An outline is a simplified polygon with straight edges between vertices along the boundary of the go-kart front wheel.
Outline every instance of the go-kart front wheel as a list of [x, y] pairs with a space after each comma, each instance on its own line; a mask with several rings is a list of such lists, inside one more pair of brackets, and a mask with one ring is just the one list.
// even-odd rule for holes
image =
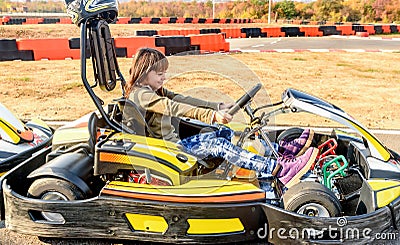
[[284, 140], [288, 142], [293, 140], [299, 137], [300, 137], [304, 130], [304, 129], [298, 127], [294, 127], [285, 130], [280, 133], [277, 138], [277, 142], [279, 142], [282, 140]]
[[306, 181], [298, 184], [290, 188], [284, 193], [283, 198], [283, 204], [285, 209], [291, 211], [308, 216], [325, 217], [334, 217], [339, 215], [341, 211], [341, 207], [340, 202], [333, 192], [323, 185], [316, 182]]

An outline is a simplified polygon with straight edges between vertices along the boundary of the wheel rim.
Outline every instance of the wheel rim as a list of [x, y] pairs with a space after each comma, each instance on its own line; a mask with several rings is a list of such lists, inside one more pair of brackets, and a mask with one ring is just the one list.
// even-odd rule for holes
[[317, 203], [309, 203], [302, 206], [298, 209], [297, 213], [302, 214], [307, 216], [320, 217], [330, 217], [329, 211], [323, 206]]
[[43, 194], [41, 199], [44, 200], [59, 200], [68, 201], [68, 198], [66, 196], [59, 192], [53, 191], [49, 192], [45, 192], [47, 193]]
[[[53, 223], [65, 223], [65, 219], [63, 217], [60, 213], [50, 212], [41, 212], [42, 216], [46, 219], [46, 221]], [[54, 191], [50, 192], [48, 192], [42, 195], [41, 199], [43, 200], [52, 201], [68, 201], [68, 198], [64, 195], [61, 193]]]

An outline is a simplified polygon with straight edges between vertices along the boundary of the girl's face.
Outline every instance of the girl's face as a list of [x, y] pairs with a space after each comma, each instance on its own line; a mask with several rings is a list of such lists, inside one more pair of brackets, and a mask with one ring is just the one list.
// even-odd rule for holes
[[140, 84], [144, 85], [148, 85], [149, 86], [155, 91], [161, 88], [163, 84], [166, 79], [166, 71], [157, 72], [153, 70], [147, 74], [146, 79]]

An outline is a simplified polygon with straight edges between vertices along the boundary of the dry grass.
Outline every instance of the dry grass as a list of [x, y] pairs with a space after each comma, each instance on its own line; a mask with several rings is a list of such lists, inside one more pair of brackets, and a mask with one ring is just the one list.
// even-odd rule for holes
[[[265, 90], [257, 96], [256, 105], [280, 100], [281, 93], [288, 87], [303, 90], [329, 101], [345, 110], [366, 126], [372, 128], [381, 128], [400, 129], [400, 114], [396, 111], [400, 104], [399, 68], [400, 58], [399, 53], [268, 53], [246, 54], [240, 54], [204, 56], [171, 57], [170, 80], [165, 86], [176, 91], [212, 100], [234, 101], [243, 93], [243, 88], [248, 88], [259, 80], [263, 83]], [[26, 119], [38, 116], [46, 120], [72, 120], [92, 111], [95, 107], [80, 81], [80, 63], [74, 59], [64, 61], [56, 61], [2, 62], [0, 68], [0, 82], [2, 86], [0, 93], [0, 101], [20, 117]], [[297, 124], [318, 126], [325, 122], [313, 117], [284, 118], [275, 122], [279, 124]], [[97, 92], [108, 102], [121, 95], [121, 90], [117, 89], [111, 93]], [[127, 76], [131, 59], [121, 58], [119, 62], [123, 75]], [[92, 73], [89, 65], [89, 81], [93, 80]], [[240, 116], [236, 119], [241, 120]]]

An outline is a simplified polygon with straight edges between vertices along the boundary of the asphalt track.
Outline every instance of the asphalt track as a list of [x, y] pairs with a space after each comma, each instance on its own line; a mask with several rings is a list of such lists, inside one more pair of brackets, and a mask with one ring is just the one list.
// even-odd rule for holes
[[347, 36], [329, 36], [325, 37], [292, 37], [270, 38], [250, 38], [228, 39], [227, 40], [230, 44], [230, 49], [234, 51], [251, 52], [268, 52], [272, 51], [279, 52], [290, 52], [303, 51], [324, 52], [341, 51], [354, 52], [400, 52], [400, 38], [365, 37]]
[[[354, 52], [400, 52], [400, 38], [390, 38], [368, 37], [367, 38], [355, 37], [329, 36], [331, 37], [320, 37], [314, 38], [310, 37], [270, 38], [253, 38], [231, 39], [226, 40], [231, 44], [231, 50], [245, 52], [294, 52], [299, 51], [322, 52], [333, 52], [337, 51]], [[122, 241], [111, 241], [91, 239], [70, 239], [64, 240], [54, 239], [45, 239], [41, 241], [35, 236], [30, 236], [17, 234], [4, 229], [4, 222], [0, 222], [0, 244], [29, 244], [33, 245], [56, 244], [122, 244]], [[400, 130], [372, 130], [373, 133], [388, 147], [400, 153]], [[148, 243], [138, 243], [134, 242], [131, 244], [150, 244]]]

